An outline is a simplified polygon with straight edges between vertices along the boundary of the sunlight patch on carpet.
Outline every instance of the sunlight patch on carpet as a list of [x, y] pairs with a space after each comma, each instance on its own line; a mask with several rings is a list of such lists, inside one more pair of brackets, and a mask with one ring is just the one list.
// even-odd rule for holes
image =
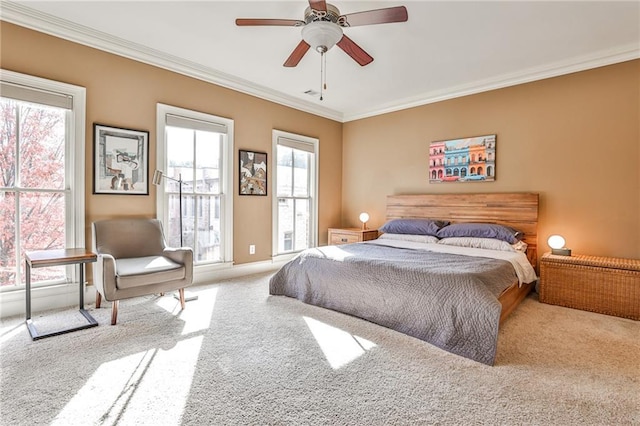
[[186, 302], [186, 306], [184, 310], [181, 309], [180, 303], [177, 297], [170, 297], [166, 296], [157, 299], [156, 305], [175, 316], [177, 316], [183, 321], [185, 325], [181, 335], [185, 335], [208, 329], [211, 321], [217, 293], [217, 288], [192, 293], [198, 298]]
[[199, 299], [186, 302], [186, 308], [181, 312], [179, 316], [182, 321], [184, 321], [184, 327], [181, 333], [183, 336], [186, 335], [208, 329], [210, 325], [213, 313], [218, 289], [215, 288], [204, 291], [199, 291], [197, 294]]
[[173, 297], [172, 293], [167, 293], [162, 297], [158, 298], [155, 303], [158, 306], [175, 316], [179, 314], [181, 310], [180, 301], [175, 297]]
[[203, 339], [203, 335], [177, 342], [171, 349], [155, 348], [110, 361], [102, 364], [53, 421], [52, 425], [87, 424], [113, 425], [118, 424], [180, 424], [186, 402], [188, 398], [194, 373]]
[[367, 351], [375, 347], [376, 344], [363, 338], [351, 334], [345, 331], [311, 318], [305, 316], [304, 319], [332, 368], [338, 369], [346, 365], [361, 356]]

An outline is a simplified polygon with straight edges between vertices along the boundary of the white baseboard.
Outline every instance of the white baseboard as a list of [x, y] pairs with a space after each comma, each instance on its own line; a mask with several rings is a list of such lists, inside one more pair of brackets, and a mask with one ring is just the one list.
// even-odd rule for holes
[[[78, 306], [79, 302], [79, 283], [68, 283], [53, 286], [32, 288], [31, 293], [31, 310], [32, 314], [45, 310], [65, 307]], [[12, 291], [7, 291], [0, 293], [0, 317], [6, 317], [26, 314], [25, 288]], [[85, 305], [95, 302], [95, 292], [92, 286], [85, 286], [84, 297], [84, 301]]]
[[[79, 302], [79, 283], [69, 283], [48, 287], [32, 288], [31, 295], [31, 308], [32, 314], [45, 310], [72, 307], [77, 307]], [[217, 281], [276, 270], [282, 266], [285, 262], [264, 261], [209, 269], [200, 272], [194, 271], [194, 286], [213, 283]], [[0, 318], [18, 315], [25, 315], [26, 311], [25, 289], [0, 292]], [[84, 298], [85, 306], [95, 302], [95, 291], [93, 286], [85, 286]]]

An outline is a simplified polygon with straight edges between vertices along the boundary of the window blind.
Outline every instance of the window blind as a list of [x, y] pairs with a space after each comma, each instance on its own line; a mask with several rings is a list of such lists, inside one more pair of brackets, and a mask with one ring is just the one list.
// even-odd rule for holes
[[284, 146], [298, 150], [305, 151], [311, 153], [315, 153], [313, 144], [297, 140], [295, 140], [283, 137], [278, 137], [278, 145]]
[[165, 122], [167, 126], [177, 127], [218, 133], [225, 134], [227, 133], [227, 126], [223, 124], [189, 118], [171, 114], [166, 114], [166, 120]]
[[71, 96], [54, 92], [38, 89], [4, 81], [0, 81], [0, 96], [3, 97], [28, 102], [71, 110], [73, 109], [73, 97]]

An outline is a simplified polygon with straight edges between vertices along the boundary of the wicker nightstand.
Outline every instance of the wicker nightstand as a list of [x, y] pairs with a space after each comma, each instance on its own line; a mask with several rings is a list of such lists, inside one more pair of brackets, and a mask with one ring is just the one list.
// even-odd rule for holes
[[591, 256], [584, 255], [560, 256], [547, 253], [543, 255], [540, 264], [540, 277], [539, 298], [541, 302], [601, 313], [611, 315], [640, 320], [640, 260]]
[[357, 228], [328, 228], [328, 241], [330, 245], [336, 245], [360, 242], [371, 240], [378, 238], [378, 229], [370, 229], [364, 230]]

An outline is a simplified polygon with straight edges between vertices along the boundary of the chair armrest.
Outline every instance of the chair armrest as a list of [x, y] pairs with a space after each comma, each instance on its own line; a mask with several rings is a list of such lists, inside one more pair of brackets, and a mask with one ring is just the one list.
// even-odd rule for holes
[[190, 286], [193, 282], [193, 252], [192, 248], [188, 247], [183, 247], [179, 248], [165, 248], [163, 251], [163, 255], [177, 263], [179, 263], [185, 266], [185, 277], [184, 281], [185, 283], [184, 287]]
[[114, 257], [109, 254], [98, 254], [96, 262], [93, 266], [93, 282], [96, 289], [107, 301], [113, 300], [109, 296], [115, 289], [116, 285], [115, 280], [116, 262]]
[[163, 250], [163, 256], [167, 257], [177, 263], [193, 266], [193, 251], [190, 247], [170, 248], [168, 247]]

